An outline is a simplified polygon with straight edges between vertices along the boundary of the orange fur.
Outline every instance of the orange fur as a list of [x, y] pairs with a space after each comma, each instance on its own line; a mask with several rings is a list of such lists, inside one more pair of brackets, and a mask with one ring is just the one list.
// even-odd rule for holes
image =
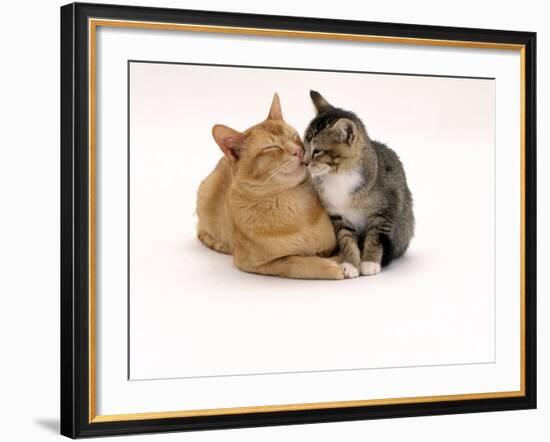
[[242, 133], [221, 125], [213, 126], [213, 136], [225, 155], [218, 163], [215, 169], [200, 185], [197, 199], [198, 237], [206, 246], [223, 253], [231, 253], [238, 268], [244, 271], [292, 278], [313, 279], [343, 279], [344, 275], [338, 263], [333, 260], [321, 257], [329, 255], [336, 247], [335, 235], [330, 219], [318, 200], [308, 174], [302, 160], [303, 148], [301, 141], [295, 130], [284, 122], [277, 94], [275, 94], [268, 118]]

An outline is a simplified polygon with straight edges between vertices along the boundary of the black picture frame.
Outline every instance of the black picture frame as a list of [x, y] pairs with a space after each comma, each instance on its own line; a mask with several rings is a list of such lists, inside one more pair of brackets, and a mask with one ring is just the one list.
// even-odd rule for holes
[[[74, 3], [61, 7], [61, 267], [61, 434], [72, 438], [94, 436], [277, 425], [461, 413], [536, 408], [536, 33], [523, 32], [339, 20], [158, 8]], [[524, 150], [524, 241], [525, 245], [524, 264], [524, 363], [525, 385], [524, 396], [382, 405], [252, 413], [227, 415], [90, 422], [90, 408], [89, 335], [90, 331], [89, 290], [89, 169], [88, 144], [89, 134], [88, 64], [89, 60], [88, 21], [89, 17], [167, 23], [178, 23], [263, 29], [276, 29], [325, 33], [335, 33], [520, 45], [524, 46], [525, 115]]]

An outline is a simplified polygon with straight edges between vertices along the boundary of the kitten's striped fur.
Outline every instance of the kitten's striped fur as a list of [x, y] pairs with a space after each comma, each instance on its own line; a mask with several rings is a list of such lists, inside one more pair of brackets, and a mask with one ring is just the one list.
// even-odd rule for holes
[[395, 152], [383, 144], [370, 139], [362, 122], [354, 113], [333, 107], [315, 90], [310, 94], [318, 113], [306, 130], [304, 139], [306, 152], [305, 158], [321, 201], [331, 216], [336, 235], [342, 261], [353, 265], [361, 274], [368, 275], [379, 273], [381, 267], [403, 254], [407, 249], [414, 233], [414, 222], [412, 196], [408, 187], [403, 166]]

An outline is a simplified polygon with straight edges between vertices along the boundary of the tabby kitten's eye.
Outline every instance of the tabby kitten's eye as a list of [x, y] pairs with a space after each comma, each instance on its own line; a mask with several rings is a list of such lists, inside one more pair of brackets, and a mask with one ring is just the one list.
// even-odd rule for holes
[[321, 155], [322, 153], [322, 151], [317, 149], [314, 149], [312, 153], [312, 158], [315, 158]]

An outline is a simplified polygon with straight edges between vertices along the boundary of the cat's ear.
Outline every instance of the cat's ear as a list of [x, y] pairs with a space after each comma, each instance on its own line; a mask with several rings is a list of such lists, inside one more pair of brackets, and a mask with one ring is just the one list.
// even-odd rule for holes
[[335, 130], [338, 135], [339, 139], [344, 143], [350, 145], [354, 142], [357, 136], [357, 127], [353, 121], [349, 119], [345, 118], [341, 118], [333, 125], [333, 129]]
[[275, 93], [273, 97], [272, 103], [270, 109], [267, 119], [278, 120], [283, 120], [283, 118], [280, 101], [279, 97], [277, 93]]
[[242, 149], [244, 145], [245, 138], [244, 134], [226, 126], [217, 124], [213, 127], [212, 132], [214, 138], [216, 142], [227, 157], [236, 162], [240, 157]]
[[321, 113], [325, 111], [333, 108], [333, 107], [319, 92], [312, 90], [310, 90], [310, 96], [316, 109], [318, 113]]

